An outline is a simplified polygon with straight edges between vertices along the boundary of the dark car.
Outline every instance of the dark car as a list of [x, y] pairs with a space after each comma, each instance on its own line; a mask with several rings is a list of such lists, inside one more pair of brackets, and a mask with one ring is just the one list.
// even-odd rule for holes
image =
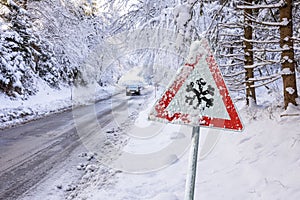
[[126, 87], [126, 96], [137, 95], [141, 95], [141, 87], [137, 85], [129, 85], [127, 86]]

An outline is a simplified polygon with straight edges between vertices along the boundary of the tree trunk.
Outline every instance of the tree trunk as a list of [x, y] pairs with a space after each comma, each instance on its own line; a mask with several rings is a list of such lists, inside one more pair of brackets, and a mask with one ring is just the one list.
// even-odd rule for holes
[[[244, 45], [245, 63], [244, 61], [245, 66], [248, 66], [253, 65], [254, 61], [253, 56], [253, 43], [247, 40], [252, 40], [252, 37], [253, 31], [251, 26], [252, 22], [246, 18], [246, 15], [251, 15], [252, 17], [252, 9], [244, 9], [244, 24], [245, 22], [244, 29], [244, 35], [245, 39], [244, 41]], [[245, 68], [246, 72], [245, 76], [246, 86], [246, 102], [248, 106], [250, 102], [251, 98], [255, 104], [256, 102], [256, 97], [254, 85], [254, 82], [249, 80], [250, 79], [254, 77], [254, 75], [253, 68]], [[252, 0], [245, 0], [245, 5], [252, 5]]]
[[293, 41], [291, 38], [293, 35], [292, 11], [292, 6], [293, 0], [286, 0], [286, 5], [280, 8], [280, 20], [281, 22], [288, 21], [288, 24], [285, 26], [280, 26], [280, 47], [285, 49], [287, 49], [282, 51], [281, 56], [282, 72], [283, 84], [284, 100], [284, 104], [285, 110], [290, 102], [295, 105], [296, 105], [296, 98], [298, 97], [297, 92], [296, 80], [295, 71], [295, 65], [294, 56]]

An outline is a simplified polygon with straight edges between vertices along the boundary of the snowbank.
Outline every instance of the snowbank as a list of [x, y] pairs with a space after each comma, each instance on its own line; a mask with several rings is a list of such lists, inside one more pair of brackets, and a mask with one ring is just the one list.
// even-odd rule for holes
[[[1, 93], [0, 96], [0, 129], [2, 129], [10, 127], [46, 116], [51, 114], [65, 111], [70, 110], [73, 106], [77, 106], [89, 104], [95, 101], [102, 99], [107, 98], [111, 96], [116, 87], [111, 86], [101, 87], [97, 85], [89, 85], [85, 87], [82, 87], [82, 91], [89, 91], [84, 93], [80, 93], [79, 97], [77, 93], [74, 99], [74, 88], [70, 87], [65, 87], [58, 90], [50, 88], [47, 84], [39, 84], [39, 91], [35, 96], [30, 96], [27, 100], [17, 99], [18, 100], [11, 99], [5, 95]], [[78, 88], [75, 90], [79, 90]]]

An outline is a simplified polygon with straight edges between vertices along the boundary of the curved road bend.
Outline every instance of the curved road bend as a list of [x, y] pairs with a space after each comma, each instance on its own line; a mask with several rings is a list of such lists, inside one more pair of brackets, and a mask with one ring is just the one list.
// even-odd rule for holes
[[[14, 200], [36, 184], [48, 174], [52, 168], [67, 158], [74, 149], [82, 144], [78, 135], [77, 134], [73, 119], [72, 110], [70, 110], [65, 112], [51, 115], [36, 121], [33, 121], [16, 127], [0, 131], [0, 199], [10, 200]], [[103, 100], [98, 102], [94, 105], [98, 119], [98, 121], [102, 126], [112, 121], [112, 109], [122, 110], [125, 106], [123, 97], [115, 97], [113, 105], [110, 99]], [[89, 113], [84, 112], [90, 108], [87, 106], [78, 108], [79, 113], [82, 113], [82, 118], [88, 117]], [[120, 95], [125, 96], [122, 92]]]

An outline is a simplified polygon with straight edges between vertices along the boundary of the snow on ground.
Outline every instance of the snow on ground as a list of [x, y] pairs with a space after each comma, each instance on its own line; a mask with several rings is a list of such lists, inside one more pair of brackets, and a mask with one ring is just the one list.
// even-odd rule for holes
[[[137, 155], [129, 158], [126, 163], [118, 162], [108, 164], [97, 157], [95, 152], [90, 152], [89, 149], [79, 148], [74, 153], [74, 157], [67, 160], [55, 169], [57, 173], [52, 173], [39, 184], [20, 199], [25, 200], [36, 200], [40, 199], [51, 200], [62, 199], [95, 200], [180, 200], [184, 198], [186, 176], [188, 163], [191, 128], [177, 125], [165, 125], [147, 121], [147, 116], [155, 101], [153, 88], [146, 88], [142, 97], [125, 97], [128, 105], [125, 116], [120, 117], [121, 113], [115, 112], [115, 120], [104, 127], [109, 141], [101, 151], [105, 152], [109, 156], [111, 144], [119, 148], [122, 154]], [[259, 105], [244, 106], [244, 100], [236, 100], [236, 104], [243, 122], [245, 129], [242, 133], [215, 129], [201, 128], [201, 146], [205, 146], [205, 140], [211, 133], [212, 129], [217, 134], [216, 144], [210, 154], [204, 156], [201, 147], [199, 154], [195, 199], [223, 200], [228, 199], [249, 199], [262, 200], [285, 199], [296, 200], [300, 198], [300, 153], [299, 107], [290, 106], [285, 112], [278, 104], [279, 95], [274, 91], [269, 93], [257, 91]], [[67, 99], [72, 95], [69, 87], [57, 92], [52, 92], [48, 89], [25, 102], [17, 101], [13, 103], [6, 102], [0, 109], [13, 108], [9, 110], [28, 108], [36, 112], [47, 113], [71, 105]], [[99, 88], [98, 99], [110, 94], [111, 88]], [[91, 98], [86, 92], [86, 100]], [[2, 102], [6, 98], [0, 97]], [[239, 99], [238, 94], [234, 99]], [[137, 70], [132, 71], [137, 74]]]
[[74, 190], [76, 186], [76, 182], [88, 171], [87, 168], [88, 167], [94, 166], [95, 160], [90, 158], [90, 152], [86, 152], [87, 150], [82, 146], [78, 148], [72, 153], [70, 157], [57, 166], [51, 171], [53, 173], [47, 172], [50, 174], [44, 178], [37, 186], [33, 188], [34, 193], [30, 191], [20, 198], [26, 200], [36, 200], [40, 199], [51, 200], [60, 200], [65, 199], [65, 193]]
[[[280, 116], [282, 109], [278, 108], [273, 110], [260, 106], [250, 108], [240, 107], [240, 114], [245, 125], [245, 129], [243, 133], [220, 130], [220, 139], [212, 152], [208, 156], [198, 160], [198, 169], [195, 199], [225, 200], [223, 199], [261, 199], [265, 200], [278, 199], [291, 199], [295, 200], [300, 198], [300, 186], [299, 182], [300, 176], [299, 172], [300, 168], [300, 135], [299, 126], [300, 116], [282, 118]], [[117, 180], [115, 184], [108, 187], [94, 187], [91, 185], [78, 191], [75, 199], [90, 199], [139, 200], [143, 199], [152, 200], [175, 200], [183, 199], [187, 169], [188, 157], [188, 151], [185, 151], [183, 155], [175, 162], [163, 168], [143, 173], [135, 173], [121, 172], [115, 175]], [[159, 151], [163, 146], [167, 146], [170, 141], [177, 137], [171, 137], [165, 136], [174, 132], [161, 131], [164, 132], [146, 141], [139, 141], [138, 138], [131, 138], [124, 150], [146, 153], [152, 151]], [[141, 112], [142, 118], [137, 118], [137, 123], [145, 125], [141, 121], [145, 116], [146, 110]], [[208, 132], [208, 128], [202, 128], [203, 135]], [[186, 137], [190, 136], [187, 132]], [[153, 105], [149, 102], [149, 106]]]
[[[268, 98], [261, 99], [267, 106], [253, 105], [249, 108], [243, 106], [244, 103], [240, 101], [236, 103], [238, 107], [240, 115], [245, 126], [245, 130], [241, 133], [214, 129], [219, 135], [217, 143], [211, 153], [198, 159], [198, 166], [195, 199], [223, 200], [228, 199], [238, 200], [243, 199], [267, 200], [280, 199], [287, 199], [296, 200], [300, 198], [300, 173], [300, 143], [299, 116], [280, 117], [284, 110], [277, 106], [267, 105]], [[109, 133], [118, 135], [116, 141], [125, 147], [121, 151], [139, 155], [146, 155], [144, 162], [152, 164], [157, 161], [158, 165], [150, 169], [144, 170], [142, 165], [137, 167], [136, 173], [125, 168], [111, 168], [105, 165], [98, 160], [91, 166], [92, 170], [84, 168], [83, 175], [78, 182], [74, 182], [74, 187], [64, 193], [65, 199], [88, 200], [179, 200], [184, 199], [185, 184], [189, 151], [188, 150], [191, 128], [181, 128], [176, 125], [163, 126], [157, 130], [153, 130], [146, 118], [148, 111], [154, 102], [153, 91], [150, 97], [143, 100], [136, 98], [132, 103], [131, 110], [129, 114], [132, 118], [117, 129], [116, 124], [111, 124]], [[161, 157], [167, 156], [163, 150], [176, 140], [185, 140], [177, 147], [183, 147], [180, 152], [175, 155], [176, 149], [174, 149], [174, 154], [167, 154], [171, 160], [163, 162], [152, 152], [162, 152]], [[63, 190], [48, 184], [52, 189], [52, 193], [44, 193], [43, 199], [59, 199], [63, 196], [59, 196], [54, 192]], [[201, 127], [201, 145], [210, 133], [210, 129]], [[41, 191], [36, 190], [28, 199], [40, 199]], [[146, 130], [147, 134], [134, 132], [132, 126]], [[81, 166], [87, 166], [79, 163], [73, 167], [74, 173]], [[294, 107], [289, 110], [299, 113], [299, 109]], [[56, 180], [56, 185], [62, 184], [63, 189], [68, 187]], [[139, 162], [128, 160], [133, 165]], [[146, 127], [151, 127], [149, 133]], [[123, 133], [127, 135], [122, 138]]]
[[85, 105], [92, 101], [97, 100], [104, 98], [108, 98], [112, 93], [112, 91], [117, 89], [117, 87], [107, 86], [109, 87], [100, 87], [96, 84], [76, 89], [76, 91], [80, 90], [85, 92], [81, 92], [80, 98], [77, 91], [76, 97], [74, 97], [74, 88], [70, 87], [64, 87], [59, 90], [55, 89], [49, 87], [46, 83], [40, 82], [39, 85], [39, 91], [35, 96], [30, 96], [27, 100], [17, 99], [11, 99], [0, 92], [0, 129], [3, 128], [12, 126], [42, 117], [51, 114], [63, 111], [69, 109], [73, 106]]

